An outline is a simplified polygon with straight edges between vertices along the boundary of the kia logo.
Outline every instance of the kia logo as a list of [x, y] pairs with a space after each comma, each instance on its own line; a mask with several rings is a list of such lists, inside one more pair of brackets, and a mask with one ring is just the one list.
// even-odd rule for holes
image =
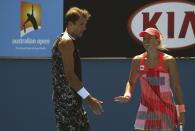
[[155, 2], [144, 6], [135, 11], [135, 13], [130, 16], [128, 22], [128, 26], [127, 24], [128, 31], [131, 37], [141, 44], [143, 38], [139, 37], [139, 33], [149, 27], [154, 27], [159, 29], [163, 36], [168, 49], [182, 49], [188, 47], [189, 47], [195, 44], [195, 3], [191, 2], [179, 1], [163, 1], [161, 2]]

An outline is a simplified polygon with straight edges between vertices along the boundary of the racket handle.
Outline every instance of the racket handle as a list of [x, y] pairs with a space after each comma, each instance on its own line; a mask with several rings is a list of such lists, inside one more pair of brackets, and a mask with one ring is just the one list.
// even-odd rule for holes
[[181, 124], [179, 125], [180, 131], [185, 131], [183, 129], [183, 125]]

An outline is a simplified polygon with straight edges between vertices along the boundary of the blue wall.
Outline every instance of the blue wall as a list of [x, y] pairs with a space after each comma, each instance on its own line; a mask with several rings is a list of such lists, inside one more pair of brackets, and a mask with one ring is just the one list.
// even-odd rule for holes
[[[51, 60], [13, 60], [1, 59], [0, 62], [0, 112], [0, 131], [54, 131], [55, 129], [55, 123], [51, 98], [52, 94], [51, 77]], [[133, 98], [128, 104], [120, 104], [113, 102], [113, 97], [123, 94], [124, 89], [130, 70], [130, 60], [126, 59], [126, 60], [82, 60], [83, 68], [83, 78], [85, 86], [90, 92], [91, 94], [104, 101], [103, 108], [104, 106], [104, 114], [100, 116], [95, 116], [89, 108], [85, 101], [84, 104], [88, 112], [91, 125], [92, 131], [132, 131], [136, 113], [138, 106], [139, 95], [140, 93], [139, 83], [137, 83]], [[183, 89], [185, 102], [187, 107], [186, 120], [186, 130], [191, 131], [195, 130], [195, 125], [192, 124], [195, 120], [195, 108], [193, 100], [195, 99], [195, 94], [194, 96], [195, 89], [193, 81], [194, 81], [195, 68], [195, 60], [177, 60], [177, 63], [180, 76], [180, 81]]]

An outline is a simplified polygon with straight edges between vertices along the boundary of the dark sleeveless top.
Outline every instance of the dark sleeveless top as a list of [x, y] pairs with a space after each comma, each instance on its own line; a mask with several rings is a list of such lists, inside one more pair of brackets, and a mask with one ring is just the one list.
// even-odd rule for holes
[[[82, 99], [72, 87], [71, 89], [70, 83], [68, 80], [64, 71], [64, 67], [65, 69], [67, 65], [63, 66], [62, 55], [59, 50], [58, 48], [58, 44], [63, 34], [61, 34], [54, 42], [54, 44], [52, 50], [52, 60], [53, 86], [53, 92], [52, 99], [54, 104], [56, 123], [57, 121], [57, 130], [76, 131], [90, 131], [89, 120], [88, 122], [87, 114], [84, 109], [82, 105]], [[74, 61], [74, 71], [77, 76], [81, 81], [81, 64], [79, 52], [77, 45], [75, 41], [74, 42], [73, 40], [75, 49], [73, 53]]]
[[75, 49], [74, 54], [74, 70], [76, 74], [80, 80], [81, 82], [82, 80], [81, 66], [80, 54], [77, 42], [78, 41], [74, 40], [74, 45]]
[[[58, 85], [60, 86], [61, 85], [65, 85], [69, 86], [69, 83], [67, 77], [66, 79], [66, 74], [64, 72], [64, 67], [67, 67], [65, 66], [67, 65], [63, 66], [63, 63], [62, 56], [58, 48], [58, 44], [60, 40], [63, 35], [63, 32], [61, 35], [57, 37], [57, 38], [54, 42], [54, 44], [52, 50], [52, 65], [53, 83], [54, 87]], [[74, 42], [73, 40], [75, 49], [73, 53], [74, 61], [74, 69], [75, 73], [82, 82], [81, 73], [81, 64], [79, 50], [77, 45], [75, 41]]]

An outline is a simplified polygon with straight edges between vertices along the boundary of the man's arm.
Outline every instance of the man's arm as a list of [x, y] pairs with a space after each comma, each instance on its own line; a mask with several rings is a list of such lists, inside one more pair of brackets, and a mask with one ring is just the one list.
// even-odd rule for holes
[[[81, 88], [84, 89], [82, 83], [79, 79], [77, 75], [75, 74], [74, 69], [74, 56], [73, 58], [74, 46], [73, 41], [70, 39], [62, 39], [59, 44], [59, 49], [62, 55], [63, 64], [64, 68], [64, 73], [65, 73], [68, 80], [71, 88], [73, 88], [78, 94], [78, 91], [81, 91]], [[87, 95], [87, 101], [92, 110], [96, 115], [100, 115], [103, 111], [103, 109], [101, 105], [104, 102], [100, 101], [91, 95], [89, 95], [91, 94]]]
[[71, 39], [65, 40], [67, 39], [63, 39], [59, 42], [59, 46], [58, 47], [62, 55], [63, 64], [64, 68], [64, 73], [65, 73], [68, 80], [71, 88], [73, 88], [76, 92], [80, 90], [82, 86], [82, 84], [77, 75], [75, 74], [74, 69], [74, 56], [73, 58], [74, 46], [73, 41]]

